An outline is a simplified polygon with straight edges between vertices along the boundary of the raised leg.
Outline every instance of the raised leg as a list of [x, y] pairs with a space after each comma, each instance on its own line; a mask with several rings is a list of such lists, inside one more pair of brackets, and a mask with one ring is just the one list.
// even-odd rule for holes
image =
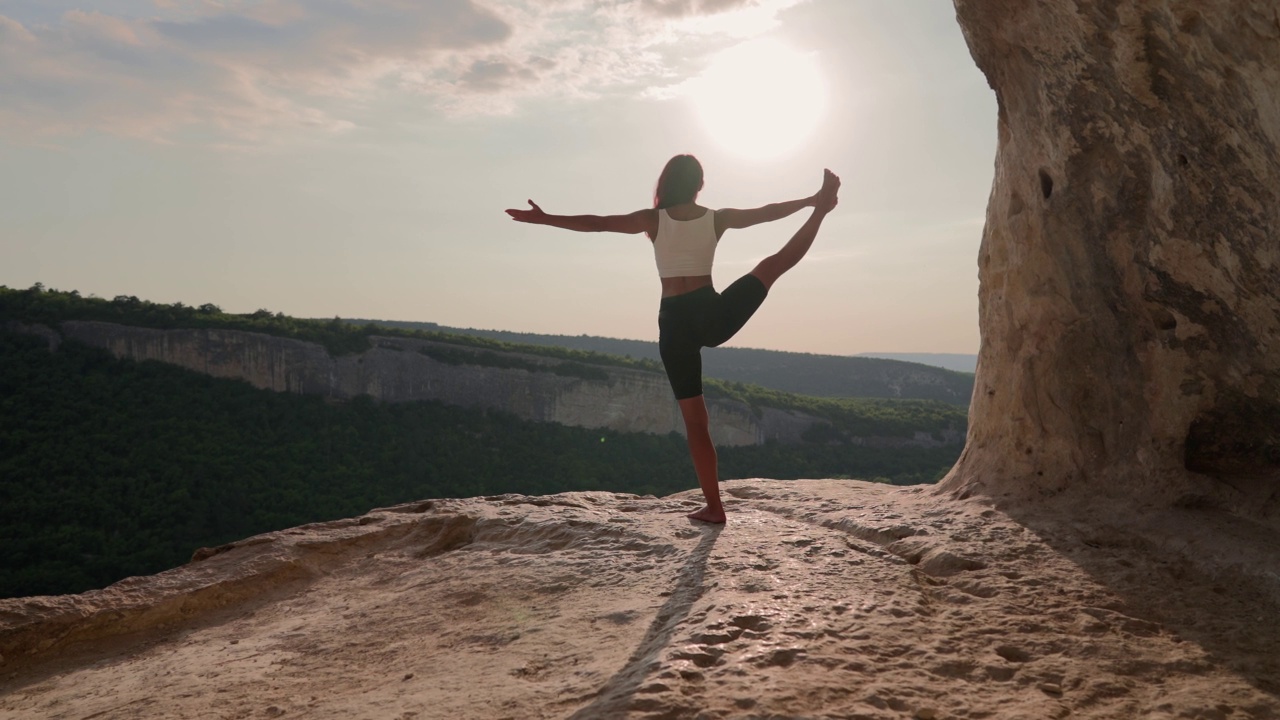
[[692, 519], [713, 523], [726, 523], [726, 516], [721, 499], [719, 489], [717, 454], [711, 439], [709, 427], [709, 416], [703, 395], [678, 401], [685, 424], [688, 445], [702, 492], [706, 501], [706, 507], [687, 516]]
[[805, 223], [778, 252], [761, 260], [750, 273], [756, 276], [768, 290], [781, 275], [795, 266], [803, 258], [810, 248], [825, 217], [836, 205], [838, 201], [839, 178], [829, 170], [824, 170], [824, 183], [815, 198], [814, 210]]

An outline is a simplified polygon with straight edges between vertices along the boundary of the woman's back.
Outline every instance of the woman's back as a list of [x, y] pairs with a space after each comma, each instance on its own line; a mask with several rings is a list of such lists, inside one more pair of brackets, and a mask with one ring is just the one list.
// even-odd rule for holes
[[707, 212], [715, 212], [694, 202], [688, 202], [669, 207], [664, 209], [667, 214], [673, 219], [681, 221], [688, 221], [697, 219], [703, 216]]
[[658, 211], [658, 232], [653, 239], [653, 253], [658, 265], [658, 278], [707, 277], [712, 273], [712, 264], [716, 257], [716, 214], [706, 208], [679, 206]]

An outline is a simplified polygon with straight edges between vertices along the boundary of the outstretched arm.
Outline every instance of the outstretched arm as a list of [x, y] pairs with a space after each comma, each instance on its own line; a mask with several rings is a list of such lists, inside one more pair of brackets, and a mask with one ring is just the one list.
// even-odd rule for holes
[[507, 209], [506, 213], [519, 222], [546, 225], [581, 232], [612, 232], [628, 234], [636, 234], [644, 232], [654, 235], [657, 229], [657, 216], [655, 210], [642, 210], [623, 215], [555, 215], [546, 213], [530, 199], [531, 209]]
[[814, 205], [816, 196], [811, 196], [806, 198], [770, 204], [756, 208], [746, 209], [737, 209], [729, 208], [718, 210], [716, 214], [716, 228], [718, 234], [728, 229], [740, 229], [784, 218], [804, 208]]

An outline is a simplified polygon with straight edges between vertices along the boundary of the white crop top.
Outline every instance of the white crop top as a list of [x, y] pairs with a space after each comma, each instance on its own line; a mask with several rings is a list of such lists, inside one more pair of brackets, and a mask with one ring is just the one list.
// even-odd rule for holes
[[660, 277], [697, 276], [710, 275], [717, 243], [713, 210], [709, 209], [701, 216], [692, 220], [682, 221], [671, 218], [664, 208], [659, 213], [658, 231], [653, 243], [656, 262]]

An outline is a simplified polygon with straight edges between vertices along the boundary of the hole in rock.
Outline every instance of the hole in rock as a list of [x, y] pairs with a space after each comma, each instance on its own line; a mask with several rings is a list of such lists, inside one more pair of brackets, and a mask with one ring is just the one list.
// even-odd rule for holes
[[1153, 312], [1153, 320], [1157, 328], [1162, 331], [1171, 331], [1176, 329], [1178, 323], [1176, 317], [1166, 309], [1161, 308]]
[[995, 653], [1007, 661], [1012, 662], [1023, 663], [1028, 662], [1031, 658], [1031, 654], [1020, 648], [1009, 645], [1002, 645], [995, 648]]
[[1053, 180], [1045, 169], [1039, 169], [1039, 178], [1043, 197], [1047, 200], [1051, 197], [1053, 190]]
[[1189, 165], [1189, 161], [1185, 154], [1179, 154], [1177, 157], [1177, 164], [1182, 167]]
[[1251, 398], [1238, 391], [1222, 392], [1216, 407], [1197, 416], [1190, 425], [1184, 444], [1184, 466], [1189, 470], [1226, 481], [1238, 492], [1250, 493], [1256, 490], [1269, 497], [1280, 480], [1280, 402], [1266, 398]]

